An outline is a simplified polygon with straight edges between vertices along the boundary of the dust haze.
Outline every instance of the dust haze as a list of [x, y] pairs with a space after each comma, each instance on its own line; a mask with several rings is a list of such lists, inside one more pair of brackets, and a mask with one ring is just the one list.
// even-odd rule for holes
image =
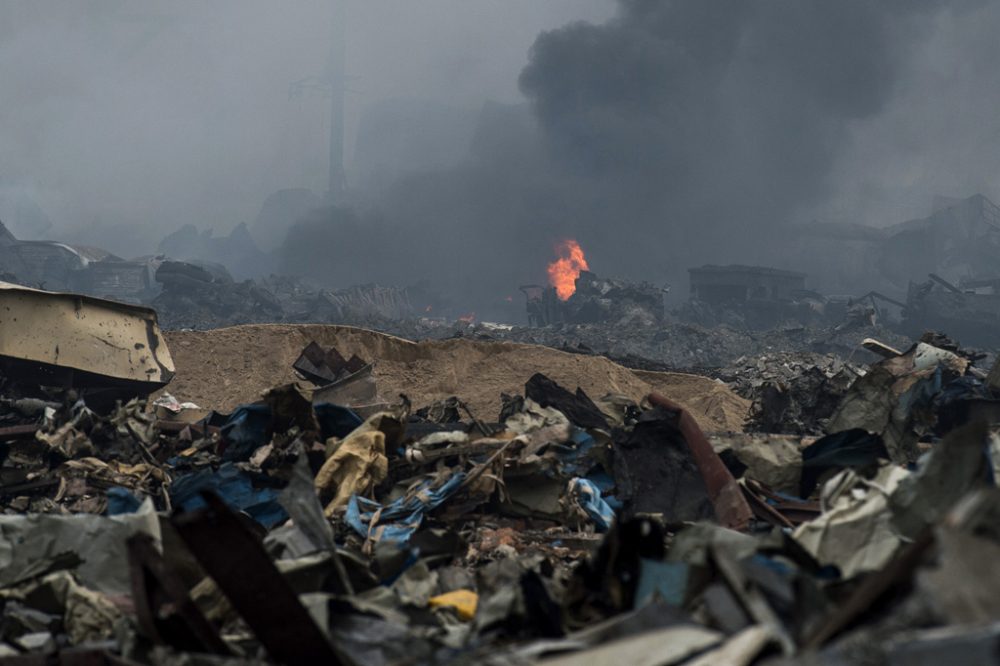
[[[782, 245], [788, 226], [831, 220], [884, 226], [927, 214], [933, 196], [996, 195], [999, 173], [996, 59], [1000, 9], [986, 2], [819, 0], [714, 1], [600, 0], [353, 0], [346, 3], [346, 192], [332, 207], [326, 197], [330, 100], [313, 81], [326, 75], [332, 3], [243, 1], [134, 3], [106, 0], [42, 3], [13, 0], [0, 5], [0, 215], [17, 235], [102, 246], [125, 257], [156, 253], [163, 238], [188, 224], [224, 237], [243, 222], [267, 258], [236, 272], [275, 271], [304, 275], [334, 287], [366, 282], [407, 285], [423, 282], [480, 312], [501, 314], [518, 284], [543, 281], [554, 243], [569, 236], [580, 241], [595, 272], [682, 286], [686, 269], [703, 262], [790, 264]], [[267, 197], [285, 189], [299, 192], [287, 206], [278, 201]]]

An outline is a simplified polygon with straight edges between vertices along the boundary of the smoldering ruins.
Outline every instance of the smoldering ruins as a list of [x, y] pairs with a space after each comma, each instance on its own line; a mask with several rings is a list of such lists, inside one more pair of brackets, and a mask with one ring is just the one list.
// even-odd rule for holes
[[176, 664], [301, 663], [374, 664], [995, 664], [1000, 653], [996, 515], [1000, 507], [1000, 152], [994, 150], [998, 8], [983, 1], [512, 0], [507, 2], [310, 0], [279, 6], [264, 0], [130, 4], [89, 1], [0, 5], [0, 532], [0, 659], [14, 663]]

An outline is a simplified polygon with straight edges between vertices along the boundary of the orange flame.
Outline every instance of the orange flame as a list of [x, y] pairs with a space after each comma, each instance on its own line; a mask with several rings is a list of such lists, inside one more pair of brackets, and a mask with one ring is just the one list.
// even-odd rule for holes
[[590, 270], [582, 249], [577, 241], [570, 239], [560, 243], [555, 247], [560, 257], [555, 261], [549, 264], [547, 268], [550, 284], [555, 287], [559, 299], [564, 301], [570, 298], [576, 290], [575, 282], [581, 271]]
[[474, 324], [476, 317], [475, 312], [472, 312], [465, 314], [458, 317], [457, 320], [468, 324]]

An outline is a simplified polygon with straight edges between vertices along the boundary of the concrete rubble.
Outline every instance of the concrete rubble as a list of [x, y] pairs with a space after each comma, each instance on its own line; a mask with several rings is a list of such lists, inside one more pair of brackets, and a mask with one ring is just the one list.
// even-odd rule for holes
[[[1000, 369], [976, 366], [985, 359], [937, 333], [900, 348], [869, 339], [865, 361], [813, 352], [744, 356], [716, 369], [716, 379], [622, 367], [598, 356], [467, 337], [423, 344], [345, 327], [230, 328], [217, 332], [160, 332], [154, 311], [9, 286], [19, 317], [0, 318], [0, 353], [37, 369], [35, 373], [0, 370], [0, 654], [11, 663], [199, 664], [203, 663], [484, 664], [875, 664], [940, 663], [944, 654], [974, 665], [995, 659], [1000, 611], [997, 571], [1000, 450]], [[12, 343], [23, 318], [51, 317], [76, 306], [85, 313], [35, 335], [34, 346]], [[163, 283], [233, 286], [207, 271], [163, 263]], [[124, 350], [135, 321], [152, 349]], [[124, 384], [113, 381], [150, 366], [149, 382]], [[364, 299], [390, 309], [396, 301], [365, 291]], [[112, 338], [91, 343], [96, 321]], [[39, 355], [58, 343], [58, 360]]]
[[741, 357], [729, 366], [718, 371], [718, 375], [738, 394], [752, 401], [753, 405], [751, 415], [746, 425], [748, 431], [782, 434], [818, 435], [825, 431], [827, 422], [847, 391], [857, 379], [867, 372], [863, 365], [843, 360], [832, 354], [781, 352], [751, 357]]

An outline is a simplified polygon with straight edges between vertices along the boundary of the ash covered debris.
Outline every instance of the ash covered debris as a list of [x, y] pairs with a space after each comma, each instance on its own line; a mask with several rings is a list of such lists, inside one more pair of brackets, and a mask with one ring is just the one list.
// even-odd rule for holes
[[279, 321], [284, 317], [281, 305], [271, 293], [252, 280], [236, 282], [224, 267], [186, 262], [165, 261], [157, 268], [156, 279], [162, 286], [162, 290], [153, 301], [153, 305], [164, 315], [165, 325], [172, 328], [199, 328], [241, 323], [258, 318]]
[[635, 283], [617, 279], [601, 278], [589, 271], [581, 270], [575, 278], [572, 294], [563, 300], [559, 295], [556, 287], [544, 287], [540, 285], [527, 285], [520, 288], [527, 298], [526, 307], [529, 325], [540, 327], [565, 323], [572, 324], [607, 323], [622, 326], [652, 326], [664, 320], [664, 295], [669, 292], [669, 288], [659, 288], [648, 283]]
[[751, 414], [746, 427], [750, 431], [807, 435], [816, 435], [824, 432], [828, 420], [854, 382], [866, 372], [864, 365], [844, 361], [837, 356], [811, 353], [780, 352], [751, 357], [742, 357], [729, 366], [717, 371], [718, 376], [740, 395], [752, 401]]
[[686, 315], [702, 324], [738, 321], [753, 329], [768, 329], [786, 322], [819, 323], [823, 310], [817, 304], [823, 297], [805, 290], [806, 274], [772, 268], [739, 265], [721, 266], [709, 265], [690, 269], [691, 300], [687, 305]]
[[[361, 329], [313, 325], [172, 332], [160, 341], [177, 374], [152, 396], [93, 402], [87, 386], [4, 373], [0, 388], [0, 649], [5, 659], [163, 664], [207, 660], [220, 663], [619, 663], [625, 654], [663, 664], [830, 662], [903, 663], [947, 650], [976, 660], [995, 642], [1000, 609], [994, 602], [995, 522], [1000, 496], [993, 471], [1000, 460], [1000, 381], [974, 364], [981, 358], [937, 334], [897, 353], [885, 348], [873, 365], [790, 354], [740, 361], [725, 371], [735, 389], [754, 399], [753, 407], [717, 381], [690, 375], [631, 370], [601, 358], [518, 344], [461, 339], [415, 343]], [[68, 322], [61, 347], [70, 358], [86, 317]], [[784, 387], [790, 397], [779, 416], [769, 412], [769, 388]], [[63, 297], [15, 288], [45, 303]], [[11, 333], [15, 322], [1, 319], [0, 332]], [[136, 316], [110, 303], [117, 317]], [[142, 363], [128, 354], [114, 363]]]
[[59, 291], [73, 291], [133, 303], [146, 303], [157, 291], [153, 277], [158, 263], [156, 259], [125, 260], [99, 248], [74, 245], [52, 241], [19, 241], [0, 221], [0, 272], [11, 281], [21, 285]]
[[162, 290], [151, 303], [161, 312], [165, 327], [174, 329], [189, 328], [202, 330], [231, 325], [290, 321], [358, 324], [384, 328], [403, 325], [414, 316], [406, 289], [369, 284], [335, 290], [325, 289], [293, 277], [272, 275], [267, 278], [235, 281], [222, 266], [200, 263], [165, 261], [157, 268], [156, 279], [162, 286]]
[[[225, 265], [201, 259], [178, 261], [163, 255], [126, 261], [99, 250], [47, 241], [19, 241], [7, 232], [0, 244], [0, 270], [18, 283], [76, 291], [156, 306], [163, 327], [204, 329], [248, 323], [313, 322], [361, 325], [415, 339], [478, 335], [589, 350], [642, 365], [711, 371], [743, 357], [782, 351], [836, 354], [845, 360], [856, 357], [859, 339], [874, 338], [900, 349], [926, 330], [950, 330], [964, 343], [990, 347], [997, 340], [995, 276], [979, 254], [969, 257], [967, 276], [952, 281], [937, 274], [924, 284], [917, 281], [915, 268], [887, 264], [883, 274], [874, 265], [858, 271], [858, 283], [873, 286], [861, 296], [829, 295], [808, 288], [813, 280], [804, 273], [761, 266], [711, 265], [689, 269], [691, 298], [668, 312], [669, 289], [648, 283], [606, 278], [591, 272], [578, 244], [582, 264], [568, 273], [560, 287], [525, 286], [526, 308], [520, 315], [512, 305], [498, 326], [473, 326], [476, 308], [450, 303], [447, 294], [420, 284], [405, 288], [375, 283], [335, 288], [287, 274], [237, 280]], [[877, 237], [890, 249], [906, 238], [921, 246], [936, 242], [967, 248], [980, 240], [988, 248], [995, 230], [988, 219], [992, 204], [979, 195], [917, 223], [907, 223]], [[927, 265], [954, 276], [956, 254], [928, 255]], [[235, 253], [252, 242], [245, 229], [227, 238], [212, 238], [213, 244], [236, 244]], [[910, 276], [909, 295], [901, 295], [897, 283], [903, 274]], [[220, 251], [219, 258], [231, 266], [235, 260]], [[202, 238], [190, 228], [180, 237]]]
[[924, 283], [910, 283], [904, 317], [904, 324], [912, 330], [918, 330], [924, 326], [939, 330], [949, 330], [970, 344], [990, 346], [994, 345], [1000, 333], [1000, 293], [997, 288], [1000, 284], [1000, 278], [963, 279], [957, 286], [932, 272]]
[[[0, 11], [5, 93], [0, 129], [5, 161], [0, 181], [0, 255], [0, 283], [0, 659], [17, 664], [586, 664], [711, 665], [995, 663], [1000, 652], [1000, 365], [990, 352], [1000, 346], [1000, 210], [984, 196], [934, 202], [928, 217], [889, 225], [924, 208], [932, 186], [957, 190], [997, 181], [981, 126], [972, 152], [952, 106], [982, 124], [994, 115], [991, 67], [997, 12], [970, 2], [599, 0], [568, 24], [555, 3], [508, 2], [484, 30], [469, 30], [461, 18], [497, 10], [444, 0], [438, 12], [412, 7], [384, 45], [353, 22], [384, 23], [384, 3], [248, 3], [234, 0], [140, 9], [110, 2], [64, 14], [25, 3]], [[46, 241], [51, 224], [27, 191], [64, 217]], [[443, 37], [473, 45], [463, 53], [436, 52]], [[525, 285], [526, 312], [514, 285], [548, 276], [550, 286]], [[170, 231], [159, 245], [141, 245], [150, 228]], [[530, 6], [546, 26], [516, 19]], [[263, 199], [253, 227], [239, 222]], [[470, 89], [505, 100], [483, 104]], [[115, 253], [83, 245], [103, 239]]]
[[864, 339], [878, 339], [896, 348], [905, 348], [911, 343], [910, 339], [880, 325], [865, 324], [851, 327], [829, 326], [812, 327], [792, 324], [769, 330], [753, 330], [730, 324], [708, 326], [687, 322], [668, 315], [665, 321], [655, 326], [620, 326], [604, 323], [571, 325], [567, 324], [538, 328], [515, 327], [508, 331], [487, 330], [483, 327], [472, 327], [469, 334], [543, 345], [578, 353], [604, 355], [633, 367], [655, 370], [685, 370], [721, 377], [724, 368], [732, 367], [738, 360], [786, 353], [799, 354], [806, 360], [812, 355], [832, 355], [841, 360], [875, 361], [879, 356], [860, 347]]

